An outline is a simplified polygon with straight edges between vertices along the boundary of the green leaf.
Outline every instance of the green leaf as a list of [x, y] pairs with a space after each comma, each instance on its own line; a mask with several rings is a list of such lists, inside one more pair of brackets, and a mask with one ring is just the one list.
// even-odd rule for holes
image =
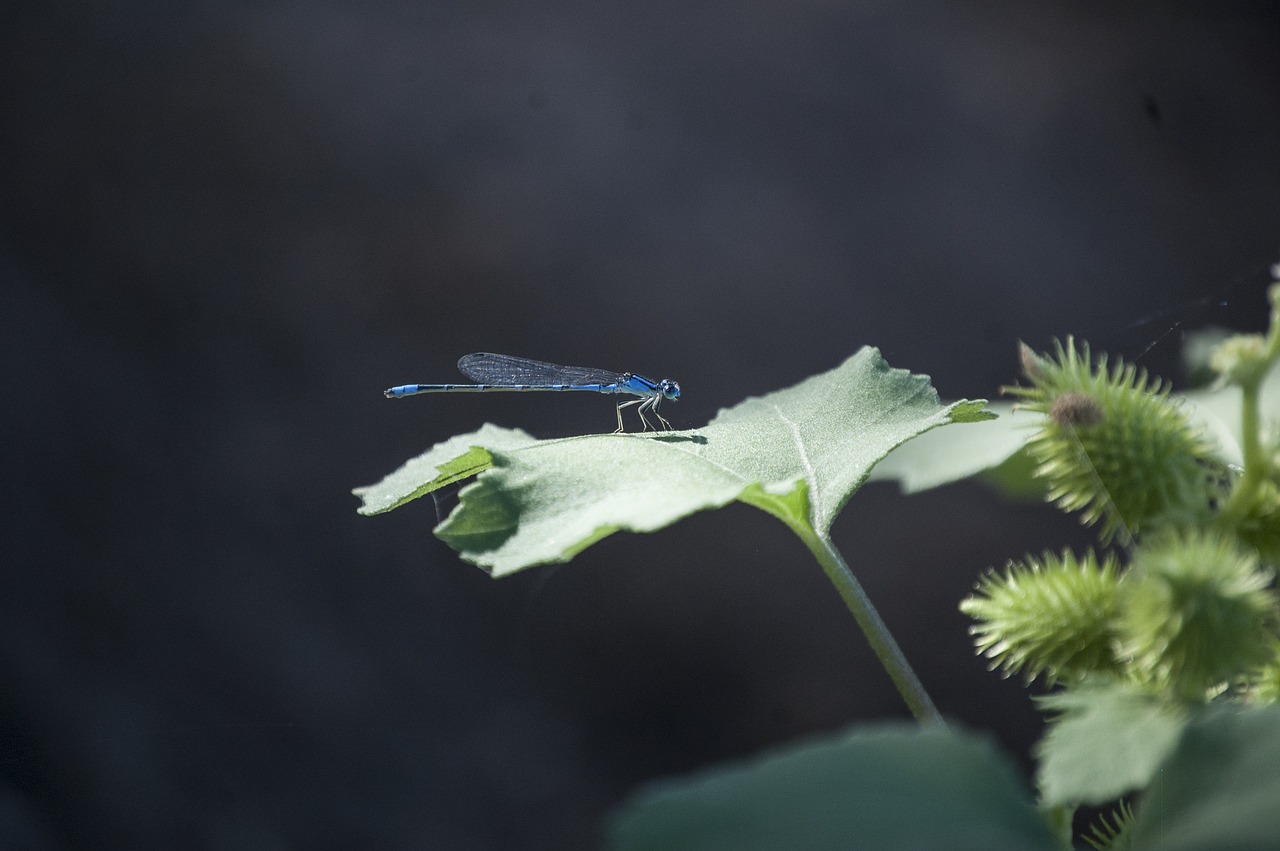
[[366, 516], [386, 512], [439, 488], [476, 475], [492, 464], [490, 450], [512, 449], [537, 442], [535, 438], [518, 429], [508, 429], [486, 424], [476, 431], [456, 436], [433, 447], [425, 453], [410, 460], [376, 484], [353, 489], [353, 493], [364, 501], [358, 511]]
[[[905, 493], [920, 492], [965, 479], [1012, 464], [1014, 458], [1026, 455], [1021, 451], [1043, 419], [1042, 415], [1024, 410], [1016, 410], [1011, 403], [992, 403], [988, 410], [998, 415], [998, 419], [975, 423], [964, 428], [939, 430], [906, 443], [893, 451], [872, 470], [872, 481], [897, 480]], [[1026, 485], [1009, 476], [1008, 487], [1023, 491]], [[1031, 489], [1038, 495], [1044, 494], [1044, 487], [1038, 486]]]
[[939, 726], [922, 728], [886, 725], [825, 742], [796, 747], [738, 766], [715, 770], [694, 778], [663, 783], [633, 799], [614, 817], [611, 846], [618, 851], [756, 851], [840, 849], [983, 851], [1057, 849], [1052, 836], [1008, 762], [986, 739]]
[[1029, 502], [1049, 500], [1047, 483], [1035, 475], [1039, 465], [1026, 449], [1020, 449], [1002, 463], [979, 474], [978, 479], [1001, 493], [1009, 499]]
[[704, 429], [653, 434], [592, 435], [551, 441], [531, 441], [524, 433], [494, 429], [452, 439], [393, 474], [393, 479], [362, 490], [368, 513], [390, 509], [459, 476], [449, 452], [463, 456], [462, 468], [482, 471], [461, 493], [459, 506], [435, 531], [466, 559], [500, 576], [537, 564], [566, 561], [586, 547], [616, 531], [651, 532], [691, 514], [739, 500], [768, 511], [796, 530], [823, 535], [873, 466], [893, 448], [925, 431], [952, 422], [972, 422], [990, 417], [981, 401], [941, 404], [927, 378], [890, 368], [875, 349], [865, 348], [836, 369], [722, 412]]
[[1037, 779], [1044, 805], [1101, 804], [1146, 786], [1175, 745], [1187, 721], [1186, 714], [1178, 708], [1119, 683], [1084, 685], [1040, 698], [1040, 702], [1051, 711], [1061, 712], [1037, 747], [1040, 764]]
[[[1011, 403], [992, 403], [990, 409], [999, 419], [965, 428], [936, 431], [900, 446], [872, 470], [872, 481], [898, 481], [904, 493], [920, 492], [976, 476], [1016, 499], [1044, 498], [1045, 486], [1033, 477], [1035, 465], [1023, 448], [1043, 420], [1042, 414], [1018, 409]], [[1182, 395], [1170, 396], [1170, 403], [1178, 405], [1190, 422], [1216, 443], [1221, 461], [1240, 465], [1241, 392], [1238, 386], [1194, 390]], [[1261, 411], [1264, 419], [1280, 420], [1280, 369], [1273, 369], [1264, 382], [1261, 395]]]
[[[1230, 385], [1221, 387], [1191, 391], [1180, 397], [1183, 412], [1193, 425], [1203, 429], [1206, 435], [1217, 444], [1219, 458], [1224, 462], [1238, 466], [1244, 462], [1241, 446], [1242, 414], [1242, 392], [1239, 386]], [[1259, 404], [1260, 415], [1264, 423], [1280, 421], [1280, 369], [1273, 368], [1262, 382]]]
[[1224, 708], [1189, 726], [1178, 747], [1141, 799], [1131, 836], [1134, 851], [1157, 848], [1161, 851], [1217, 851], [1221, 849], [1280, 849], [1280, 707], [1275, 705], [1260, 709]]

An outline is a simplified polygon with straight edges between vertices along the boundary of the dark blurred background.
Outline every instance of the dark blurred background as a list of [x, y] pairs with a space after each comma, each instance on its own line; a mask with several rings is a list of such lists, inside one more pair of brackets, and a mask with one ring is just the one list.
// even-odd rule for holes
[[[490, 421], [550, 436], [612, 429], [610, 399], [455, 395], [389, 402], [379, 392], [392, 383], [454, 381], [457, 356], [484, 349], [679, 379], [686, 397], [664, 410], [678, 428], [701, 425], [719, 409], [834, 366], [865, 343], [879, 346], [892, 365], [930, 374], [943, 397], [992, 397], [1015, 376], [1015, 343], [1074, 333], [1172, 378], [1182, 331], [1210, 323], [1260, 330], [1269, 265], [1280, 258], [1280, 14], [1268, 3], [642, 2], [39, 2], [0, 3], [0, 360], [4, 480], [0, 597], [0, 849], [595, 848], [604, 814], [645, 781], [906, 711], [822, 573], [780, 523], [743, 505], [695, 517], [652, 536], [615, 535], [566, 565], [493, 581], [435, 540], [430, 499], [375, 519], [357, 516], [350, 492], [446, 437]], [[974, 484], [909, 498], [876, 484], [854, 498], [833, 533], [943, 711], [1025, 757], [1040, 723], [1023, 690], [974, 659], [957, 604], [982, 569], [1029, 551], [1090, 541], [1076, 523], [1043, 506], [1012, 506]]]

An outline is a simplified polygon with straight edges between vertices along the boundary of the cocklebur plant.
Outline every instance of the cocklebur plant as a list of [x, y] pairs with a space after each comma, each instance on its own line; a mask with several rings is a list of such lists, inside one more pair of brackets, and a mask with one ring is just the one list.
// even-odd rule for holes
[[1208, 699], [1230, 685], [1248, 687], [1249, 681], [1273, 660], [1277, 605], [1272, 569], [1261, 567], [1256, 552], [1219, 531], [1180, 531], [1135, 549], [1129, 570], [1131, 579], [1120, 596], [1116, 654], [1125, 661], [1124, 674], [1136, 684], [1156, 693], [1193, 703]]
[[1203, 523], [1211, 507], [1206, 482], [1217, 476], [1211, 447], [1169, 401], [1168, 388], [1132, 365], [1117, 362], [1109, 368], [1105, 355], [1094, 364], [1087, 345], [1078, 348], [1070, 337], [1051, 360], [1034, 354], [1023, 344], [1020, 355], [1030, 386], [1005, 388], [1007, 393], [1022, 399], [1021, 407], [1044, 416], [1043, 424], [1027, 444], [1027, 450], [1038, 465], [1034, 474], [1048, 485], [1048, 496], [1066, 511], [1080, 511], [1083, 523], [1099, 523], [1101, 543], [1126, 543], [1147, 530]]
[[[614, 531], [653, 532], [691, 513], [737, 500], [759, 508], [788, 525], [828, 575], [921, 724], [864, 726], [831, 740], [786, 749], [751, 762], [660, 785], [636, 796], [612, 819], [610, 839], [616, 849], [835, 848], [1061, 849], [1072, 846], [1071, 815], [1076, 805], [1122, 803], [1081, 835], [1089, 843], [1117, 848], [1280, 847], [1280, 707], [1270, 706], [1280, 692], [1272, 571], [1277, 549], [1277, 441], [1262, 427], [1280, 389], [1259, 401], [1280, 344], [1280, 291], [1276, 288], [1270, 334], [1260, 342], [1223, 347], [1220, 388], [1172, 400], [1168, 389], [1128, 365], [1099, 363], [1070, 339], [1050, 357], [1022, 351], [1028, 386], [1014, 392], [1021, 404], [941, 403], [925, 378], [889, 368], [874, 349], [865, 349], [832, 371], [723, 411], [707, 427], [652, 435], [594, 435], [549, 441], [490, 425], [440, 444], [375, 485], [359, 489], [364, 514], [382, 513], [452, 483], [466, 482], [457, 507], [436, 529], [437, 536], [496, 577], [542, 563], [568, 560]], [[962, 608], [975, 620], [974, 639], [995, 666], [1056, 690], [1038, 700], [1055, 718], [1038, 748], [1037, 796], [1026, 791], [1010, 761], [985, 738], [944, 723], [829, 535], [834, 517], [867, 480], [897, 480], [906, 491], [925, 489], [976, 476], [1016, 495], [1043, 494], [1099, 529], [1099, 551], [1031, 555], [985, 575]]]
[[1003, 574], [989, 573], [979, 581], [977, 593], [961, 603], [961, 610], [979, 622], [972, 630], [978, 650], [1006, 673], [1021, 673], [1030, 681], [1042, 676], [1048, 683], [1075, 682], [1102, 671], [1120, 672], [1116, 649], [1116, 617], [1118, 609], [1120, 571], [1117, 556], [1110, 552], [1100, 560], [1092, 550], [1078, 555], [1064, 550], [1060, 555], [1049, 552], [1010, 563]]
[[[1098, 805], [1144, 790], [1185, 727], [1211, 712], [1274, 702], [1280, 689], [1280, 600], [1274, 587], [1280, 508], [1274, 424], [1263, 423], [1261, 389], [1280, 355], [1280, 283], [1271, 288], [1272, 316], [1269, 334], [1231, 337], [1218, 345], [1211, 358], [1219, 392], [1232, 387], [1240, 402], [1239, 463], [1231, 463], [1163, 386], [1133, 367], [1096, 358], [1069, 339], [1049, 358], [1023, 350], [1025, 385], [1009, 391], [1044, 419], [1025, 446], [1050, 499], [1098, 528], [1100, 544], [1127, 544], [1124, 553], [1028, 556], [984, 577], [960, 608], [974, 619], [975, 644], [1000, 670], [1062, 687], [1040, 702], [1055, 717], [1038, 748], [1041, 801], [1062, 819], [1078, 804]], [[1089, 835], [1098, 846], [1126, 847], [1143, 824], [1127, 809]], [[1139, 795], [1136, 810], [1141, 817], [1146, 799]]]
[[[1031, 556], [1009, 565], [1002, 575], [988, 574], [960, 608], [979, 622], [973, 629], [979, 649], [1006, 672], [1070, 683], [1095, 675], [1116, 676], [1187, 701], [1201, 700], [1229, 684], [1244, 683], [1270, 659], [1277, 604], [1270, 569], [1219, 503], [1236, 495], [1222, 485], [1227, 473], [1198, 429], [1169, 401], [1167, 391], [1130, 366], [1090, 363], [1088, 350], [1068, 341], [1052, 360], [1024, 354], [1031, 386], [1010, 391], [1028, 401], [1025, 406], [1044, 415], [1043, 424], [1026, 446], [1038, 465], [1034, 473], [1047, 482], [1048, 496], [1066, 510], [1079, 510], [1082, 522], [1098, 524], [1103, 545], [1118, 537], [1131, 545], [1128, 569], [1117, 571], [1114, 551], [1100, 562], [1095, 553]], [[1255, 488], [1255, 505], [1242, 509], [1242, 518], [1275, 511], [1270, 488]]]

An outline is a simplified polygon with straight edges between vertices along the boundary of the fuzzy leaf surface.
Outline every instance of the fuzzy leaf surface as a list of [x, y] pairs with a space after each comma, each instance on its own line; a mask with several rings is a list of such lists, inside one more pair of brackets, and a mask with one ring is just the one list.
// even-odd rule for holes
[[927, 378], [889, 367], [874, 348], [864, 348], [838, 367], [793, 386], [724, 410], [708, 425], [700, 429], [653, 434], [592, 435], [556, 440], [523, 442], [528, 435], [497, 429], [454, 438], [392, 475], [397, 479], [362, 489], [367, 513], [395, 507], [439, 485], [455, 459], [446, 457], [453, 450], [480, 475], [461, 492], [459, 505], [436, 533], [468, 560], [499, 576], [541, 563], [566, 561], [586, 547], [616, 531], [651, 532], [691, 514], [739, 500], [765, 510], [795, 528], [804, 527], [823, 535], [873, 466], [898, 445], [942, 424], [990, 419], [982, 401], [941, 404]]
[[1147, 785], [1176, 744], [1187, 721], [1185, 713], [1157, 699], [1117, 684], [1104, 686], [1085, 685], [1041, 698], [1040, 703], [1051, 712], [1061, 712], [1037, 747], [1039, 765], [1037, 781], [1046, 805], [1101, 804]]
[[626, 804], [613, 821], [612, 841], [614, 851], [757, 851], [867, 848], [888, 851], [916, 849], [1049, 851], [1057, 846], [1007, 759], [984, 738], [946, 728], [886, 725], [825, 742], [795, 747], [737, 766], [715, 769], [700, 776], [658, 784]]

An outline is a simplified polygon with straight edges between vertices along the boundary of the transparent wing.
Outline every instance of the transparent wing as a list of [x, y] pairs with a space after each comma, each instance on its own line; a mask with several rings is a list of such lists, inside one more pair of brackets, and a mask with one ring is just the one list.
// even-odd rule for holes
[[597, 384], [608, 385], [622, 381], [622, 374], [606, 370], [581, 367], [564, 366], [513, 356], [491, 353], [475, 353], [463, 356], [458, 362], [458, 368], [467, 377], [480, 384]]

